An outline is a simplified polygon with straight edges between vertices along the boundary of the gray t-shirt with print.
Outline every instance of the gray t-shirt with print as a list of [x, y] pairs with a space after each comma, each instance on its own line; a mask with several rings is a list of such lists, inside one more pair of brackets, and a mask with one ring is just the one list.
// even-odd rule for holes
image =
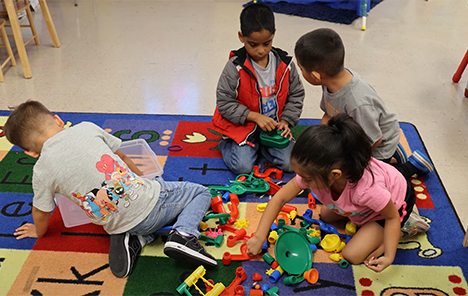
[[269, 51], [269, 60], [266, 68], [261, 67], [256, 63], [252, 61], [253, 66], [257, 77], [258, 85], [262, 98], [262, 114], [271, 118], [277, 121], [277, 111], [276, 82], [276, 57], [273, 52]]
[[33, 206], [44, 212], [51, 212], [55, 207], [54, 194], [59, 193], [70, 199], [84, 210], [93, 223], [100, 225], [110, 234], [122, 233], [131, 229], [145, 219], [157, 203], [160, 192], [160, 184], [156, 181], [144, 179], [134, 174], [122, 160], [114, 152], [120, 148], [121, 140], [109, 134], [95, 124], [88, 122], [83, 122], [68, 129], [62, 131], [47, 140], [44, 144], [39, 158], [33, 169], [33, 187], [34, 193]]
[[358, 122], [374, 143], [382, 137], [382, 142], [373, 152], [373, 157], [380, 160], [387, 159], [393, 156], [400, 138], [400, 130], [397, 118], [395, 114], [388, 111], [382, 99], [377, 95], [376, 91], [355, 72], [349, 69], [348, 70], [354, 76], [343, 88], [334, 93], [330, 93], [326, 87], [322, 86], [323, 93], [320, 105], [321, 109], [328, 115], [332, 117], [339, 113], [344, 113], [348, 115]]

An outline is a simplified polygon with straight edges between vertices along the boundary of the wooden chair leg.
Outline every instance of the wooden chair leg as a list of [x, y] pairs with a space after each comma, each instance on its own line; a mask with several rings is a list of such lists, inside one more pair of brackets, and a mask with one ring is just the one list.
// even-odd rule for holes
[[24, 77], [28, 79], [32, 77], [32, 72], [30, 66], [29, 60], [27, 55], [19, 22], [12, 0], [4, 0], [5, 4], [8, 14], [16, 45], [18, 53], [22, 66], [24, 73]]
[[33, 34], [36, 45], [40, 45], [40, 42], [37, 33], [34, 21], [30, 7], [29, 6], [26, 10], [27, 17], [31, 28], [32, 34]]
[[59, 48], [61, 45], [52, 19], [48, 7], [46, 0], [39, 0], [39, 1], [43, 15], [47, 25], [50, 35], [54, 45], [54, 47]]
[[3, 26], [0, 30], [1, 37], [5, 46], [6, 50], [11, 62], [12, 66], [16, 66], [16, 60], [13, 53], [8, 39], [7, 34]]

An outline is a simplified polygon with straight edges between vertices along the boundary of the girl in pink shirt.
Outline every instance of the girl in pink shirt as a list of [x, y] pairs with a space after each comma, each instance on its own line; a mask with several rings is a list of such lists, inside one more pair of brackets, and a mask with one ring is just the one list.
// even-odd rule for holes
[[[394, 260], [399, 239], [403, 234], [401, 230], [405, 225], [413, 210], [415, 195], [412, 186], [396, 168], [388, 164], [372, 158], [372, 142], [359, 125], [352, 118], [345, 114], [337, 114], [327, 124], [313, 125], [306, 129], [299, 137], [291, 153], [291, 164], [297, 176], [288, 182], [270, 201], [262, 217], [254, 236], [247, 243], [249, 254], [257, 254], [272, 224], [283, 205], [290, 201], [304, 189], [310, 189], [322, 203], [321, 220], [327, 223], [345, 222], [349, 220], [359, 226], [359, 230], [342, 250], [342, 256], [352, 264], [359, 264], [364, 262], [367, 267], [378, 273], [390, 265]], [[427, 230], [430, 226], [420, 218], [412, 224], [417, 229], [409, 234]], [[413, 215], [418, 215], [416, 210]]]

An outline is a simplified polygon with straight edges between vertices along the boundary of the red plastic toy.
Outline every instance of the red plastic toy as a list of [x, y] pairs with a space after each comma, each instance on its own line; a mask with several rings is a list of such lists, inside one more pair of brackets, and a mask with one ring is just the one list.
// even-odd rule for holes
[[263, 296], [264, 292], [263, 294], [263, 290], [259, 290], [251, 289], [249, 292], [249, 296]]
[[270, 186], [270, 189], [264, 193], [268, 195], [273, 195], [277, 193], [281, 188], [282, 187], [278, 185], [272, 181], [270, 177], [267, 177], [263, 179], [266, 181], [267, 181]]
[[234, 235], [232, 235], [228, 236], [227, 241], [227, 247], [232, 248], [238, 241], [243, 240], [247, 241], [249, 239], [254, 235], [248, 236], [247, 237], [245, 228], [241, 228], [236, 231]]
[[211, 206], [212, 210], [216, 213], [227, 213], [224, 208], [222, 198], [220, 194], [211, 199]]
[[243, 281], [246, 279], [246, 274], [244, 268], [240, 267], [239, 266], [236, 270], [236, 276], [234, 280], [231, 283], [220, 295], [221, 296], [235, 296], [239, 295], [244, 294], [244, 290], [243, 288], [241, 285], [242, 289], [238, 289], [238, 288], [241, 283]]
[[244, 287], [240, 285], [236, 287], [235, 290], [235, 296], [245, 296]]
[[217, 195], [211, 199], [211, 206], [212, 210], [216, 213], [220, 213], [230, 214], [231, 218], [228, 220], [228, 224], [232, 225], [233, 224], [234, 224], [239, 214], [238, 208], [239, 200], [237, 195], [232, 193], [229, 194], [230, 198], [230, 202], [228, 205], [230, 212], [231, 213], [227, 213], [223, 205], [223, 201], [221, 195], [222, 194]]
[[231, 254], [230, 252], [226, 252], [223, 254], [223, 258], [222, 261], [224, 265], [229, 265], [231, 261], [241, 261], [253, 259], [257, 257], [259, 255], [251, 256], [247, 254], [247, 246], [245, 242], [244, 244], [242, 244], [240, 248], [241, 254]]
[[309, 193], [308, 196], [308, 205], [309, 209], [315, 209], [316, 207], [316, 203], [315, 198], [312, 193]]
[[228, 222], [228, 224], [234, 224], [239, 214], [238, 208], [239, 202], [238, 196], [236, 194], [232, 193], [229, 194], [230, 202], [228, 205], [228, 207], [231, 212], [230, 211], [231, 218]]
[[281, 209], [281, 211], [289, 213], [292, 211], [296, 211], [297, 213], [297, 208], [294, 206], [290, 206], [292, 205], [285, 204]]
[[254, 273], [253, 277], [253, 281], [257, 282], [262, 280], [264, 278], [258, 273]]
[[264, 173], [260, 173], [259, 170], [259, 166], [253, 166], [254, 172], [254, 176], [258, 178], [265, 178], [270, 176], [270, 175], [274, 173], [275, 177], [273, 178], [278, 179], [282, 179], [283, 173], [283, 171], [279, 169], [273, 168], [266, 169]]

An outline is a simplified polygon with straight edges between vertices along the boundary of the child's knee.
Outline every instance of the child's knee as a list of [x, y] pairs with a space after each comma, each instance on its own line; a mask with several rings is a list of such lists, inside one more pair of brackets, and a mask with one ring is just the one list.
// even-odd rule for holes
[[242, 161], [233, 161], [230, 166], [228, 164], [229, 169], [235, 174], [237, 175], [244, 174], [250, 174], [252, 171], [254, 163], [244, 160]]
[[361, 264], [364, 260], [364, 258], [355, 252], [352, 252], [350, 249], [345, 247], [342, 251], [341, 256], [342, 254], [343, 259], [347, 260], [350, 264]]

